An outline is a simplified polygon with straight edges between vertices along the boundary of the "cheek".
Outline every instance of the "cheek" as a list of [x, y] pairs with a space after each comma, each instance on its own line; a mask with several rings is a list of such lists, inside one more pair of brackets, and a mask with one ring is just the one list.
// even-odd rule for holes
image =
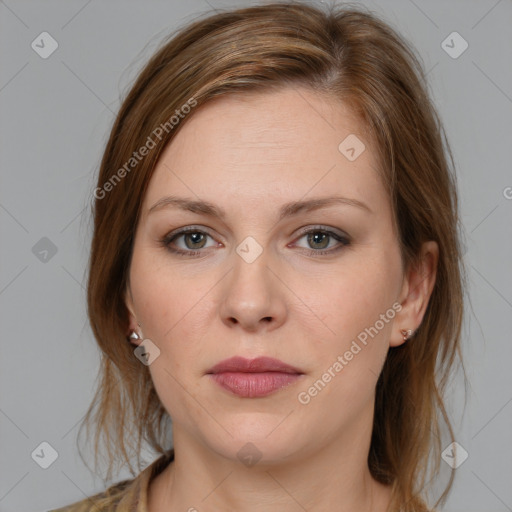
[[318, 316], [330, 330], [335, 332], [334, 336], [345, 338], [355, 336], [361, 331], [375, 323], [381, 315], [391, 308], [398, 296], [400, 276], [400, 266], [390, 257], [381, 256], [370, 260], [364, 259], [357, 261], [348, 262], [343, 269], [319, 280], [313, 289], [308, 292], [307, 297], [315, 311], [322, 312]]
[[[308, 298], [314, 310], [322, 313], [318, 315], [322, 322], [322, 334], [315, 348], [320, 366], [316, 368], [318, 374], [322, 374], [335, 364], [339, 355], [344, 359], [342, 371], [330, 370], [338, 375], [344, 374], [344, 379], [332, 379], [345, 389], [359, 386], [363, 380], [373, 385], [385, 360], [396, 312], [393, 308], [398, 296], [401, 272], [399, 253], [393, 250], [386, 251], [375, 251], [371, 258], [362, 258], [346, 259], [346, 264], [340, 272], [332, 275], [330, 279], [321, 278], [314, 287], [309, 289]], [[313, 340], [312, 324], [305, 319], [302, 322], [302, 328]], [[320, 322], [316, 322], [317, 329]]]
[[149, 249], [146, 252], [143, 248], [133, 254], [130, 277], [132, 293], [136, 301], [136, 311], [142, 322], [144, 336], [161, 343], [168, 339], [173, 337], [175, 331], [187, 324], [187, 317], [193, 314], [194, 305], [200, 300], [202, 293], [202, 286], [195, 280], [184, 280], [177, 271], [168, 266], [164, 267], [162, 255], [152, 256]]
[[[324, 322], [336, 333], [326, 335], [319, 338], [313, 349], [316, 363], [310, 378], [299, 391], [303, 393], [297, 399], [308, 416], [319, 418], [324, 429], [335, 431], [340, 425], [354, 420], [368, 408], [373, 400], [377, 381], [388, 352], [389, 342], [395, 311], [392, 307], [394, 296], [387, 287], [381, 285], [369, 286], [373, 281], [371, 273], [366, 273], [366, 279], [346, 276], [346, 280], [341, 279], [332, 285], [347, 285], [340, 287], [338, 292], [333, 292], [324, 298], [321, 304], [327, 313]], [[302, 326], [303, 332], [309, 332], [309, 342], [314, 339], [311, 327], [305, 321]]]
[[136, 300], [135, 308], [141, 323], [143, 335], [155, 343], [160, 348], [160, 356], [149, 366], [156, 388], [164, 386], [174, 390], [168, 392], [175, 396], [180, 393], [180, 388], [173, 388], [178, 384], [171, 375], [181, 382], [185, 379], [192, 381], [193, 376], [199, 376], [204, 369], [197, 363], [204, 360], [204, 343], [214, 321], [211, 290], [216, 280], [205, 273], [185, 280], [178, 270], [174, 270], [169, 266], [163, 268], [162, 257], [154, 258], [148, 253], [134, 253], [130, 277], [133, 296]]
[[207, 321], [201, 308], [201, 298], [206, 295], [201, 278], [186, 280], [168, 267], [164, 269], [161, 262], [148, 255], [134, 253], [131, 270], [131, 285], [133, 296], [136, 300], [135, 309], [140, 320], [144, 336], [154, 342], [160, 350], [160, 354], [148, 368], [157, 394], [164, 407], [173, 418], [199, 417], [202, 413], [193, 397], [197, 392], [196, 388], [202, 368], [198, 364], [201, 359], [201, 342], [205, 331], [203, 327]]

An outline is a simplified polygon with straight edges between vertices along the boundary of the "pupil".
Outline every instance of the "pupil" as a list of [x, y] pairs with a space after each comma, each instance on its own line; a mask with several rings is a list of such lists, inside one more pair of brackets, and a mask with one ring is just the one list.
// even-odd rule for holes
[[323, 249], [327, 247], [328, 245], [328, 240], [329, 236], [325, 233], [317, 232], [314, 233], [309, 235], [308, 238], [308, 242], [314, 244], [320, 244], [320, 247], [315, 247], [318, 248]]
[[[201, 233], [196, 232], [198, 233], [187, 234], [185, 238], [186, 243], [187, 247], [193, 249], [198, 247], [202, 247], [204, 244], [204, 242], [201, 246], [197, 245], [199, 242], [203, 241], [204, 235]], [[190, 240], [192, 240], [192, 244], [188, 244]]]

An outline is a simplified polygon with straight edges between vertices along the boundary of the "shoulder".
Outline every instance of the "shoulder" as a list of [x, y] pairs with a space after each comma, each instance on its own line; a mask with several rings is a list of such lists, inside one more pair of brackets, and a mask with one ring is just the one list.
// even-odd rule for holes
[[134, 481], [134, 479], [129, 480], [125, 480], [113, 485], [106, 490], [84, 499], [61, 508], [48, 511], [49, 512], [107, 512], [114, 511], [119, 503], [127, 493]]
[[164, 454], [143, 470], [139, 475], [134, 478], [121, 481], [111, 486], [107, 490], [61, 508], [48, 511], [49, 512], [122, 512], [145, 511], [147, 502], [149, 485], [154, 479], [170, 462], [174, 460], [174, 450], [172, 449]]

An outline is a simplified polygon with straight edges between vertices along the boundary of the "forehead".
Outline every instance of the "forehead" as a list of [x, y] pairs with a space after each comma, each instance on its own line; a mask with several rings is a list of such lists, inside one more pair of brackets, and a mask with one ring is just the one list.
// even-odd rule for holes
[[297, 87], [271, 91], [225, 95], [211, 101], [193, 111], [171, 143], [164, 150], [157, 164], [146, 194], [145, 204], [153, 203], [164, 193], [182, 194], [187, 196], [220, 201], [227, 197], [243, 198], [247, 206], [260, 204], [263, 197], [281, 200], [295, 200], [308, 194], [317, 196], [335, 191], [371, 202], [381, 202], [387, 200], [377, 170], [377, 163], [365, 127], [346, 105], [332, 97], [304, 88]]

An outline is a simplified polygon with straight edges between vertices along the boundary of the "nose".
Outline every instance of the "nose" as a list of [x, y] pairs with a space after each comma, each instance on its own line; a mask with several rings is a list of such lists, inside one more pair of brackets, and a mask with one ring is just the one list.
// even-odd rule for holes
[[274, 330], [284, 323], [287, 314], [286, 301], [286, 289], [276, 276], [276, 272], [270, 268], [264, 251], [256, 260], [250, 263], [245, 261], [236, 254], [234, 256], [234, 266], [224, 282], [223, 292], [224, 296], [220, 308], [220, 312], [223, 322], [230, 328], [237, 326], [241, 329], [252, 332], [266, 332]]

